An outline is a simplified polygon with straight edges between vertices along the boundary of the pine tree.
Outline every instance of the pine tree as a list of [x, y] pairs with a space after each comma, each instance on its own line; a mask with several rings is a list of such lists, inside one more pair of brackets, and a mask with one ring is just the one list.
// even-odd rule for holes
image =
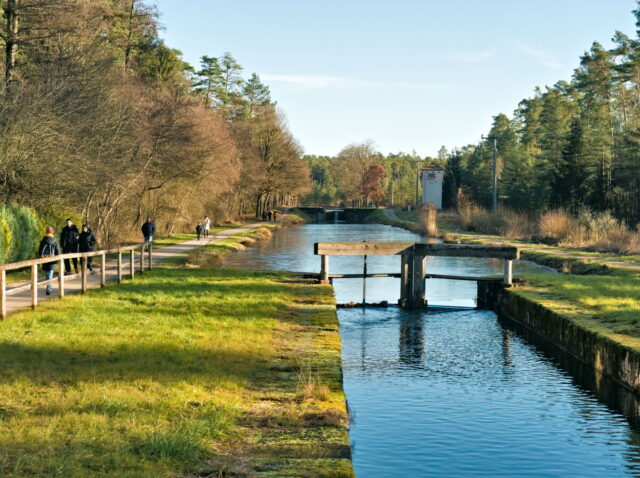
[[553, 198], [555, 206], [565, 208], [570, 210], [576, 212], [586, 203], [588, 192], [588, 187], [587, 183], [590, 173], [584, 160], [585, 154], [585, 143], [583, 127], [579, 118], [574, 118], [571, 124], [566, 145], [561, 154], [561, 159], [555, 170], [552, 185]]

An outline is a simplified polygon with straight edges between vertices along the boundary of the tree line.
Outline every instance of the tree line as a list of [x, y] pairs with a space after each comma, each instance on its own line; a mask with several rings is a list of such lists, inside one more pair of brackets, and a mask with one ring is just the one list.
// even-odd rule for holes
[[[497, 138], [499, 201], [503, 207], [535, 214], [549, 209], [563, 208], [574, 213], [587, 209], [593, 211], [608, 211], [633, 226], [640, 221], [640, 7], [633, 11], [638, 29], [635, 39], [617, 31], [612, 39], [614, 46], [608, 50], [596, 42], [582, 55], [570, 81], [560, 81], [552, 86], [537, 88], [532, 96], [521, 101], [511, 117], [504, 114], [496, 115], [487, 136]], [[489, 140], [459, 148], [446, 155], [444, 205], [454, 208], [463, 197], [486, 207], [491, 206], [493, 141]]]
[[254, 213], [260, 217], [264, 209], [277, 205], [294, 205], [310, 188], [308, 164], [265, 85], [255, 73], [245, 79], [242, 67], [229, 52], [217, 57], [203, 56], [197, 67], [185, 63], [179, 51], [166, 45], [159, 34], [158, 12], [153, 5], [142, 0], [2, 0], [3, 22], [0, 27], [3, 61], [0, 98], [0, 203], [17, 203], [40, 210], [69, 210], [91, 224], [104, 244], [126, 240], [146, 216], [151, 215], [165, 232], [172, 232], [206, 214], [219, 218]]
[[446, 150], [441, 149], [437, 158], [421, 157], [414, 152], [410, 154], [401, 152], [384, 155], [376, 150], [371, 142], [347, 145], [335, 156], [321, 156], [309, 155], [305, 156], [311, 169], [312, 184], [310, 193], [303, 199], [306, 205], [342, 205], [360, 207], [385, 205], [402, 207], [415, 206], [417, 196], [419, 201], [421, 197], [420, 173], [423, 167], [432, 164], [443, 166], [447, 159]]

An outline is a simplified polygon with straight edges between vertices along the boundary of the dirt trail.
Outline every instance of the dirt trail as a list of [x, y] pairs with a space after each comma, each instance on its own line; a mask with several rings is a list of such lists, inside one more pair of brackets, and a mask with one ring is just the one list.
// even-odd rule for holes
[[[261, 227], [264, 223], [254, 223], [217, 232], [215, 236], [199, 240], [195, 239], [165, 247], [153, 248], [152, 265], [156, 265], [166, 260], [189, 252], [194, 249], [226, 239], [234, 235]], [[31, 307], [31, 290], [27, 289], [7, 296], [7, 314], [21, 309]], [[81, 293], [81, 278], [79, 273], [65, 277], [65, 294]], [[53, 299], [58, 299], [57, 281], [53, 286], [52, 295], [48, 296], [45, 293], [46, 289], [44, 285], [38, 287], [38, 303]], [[100, 288], [100, 265], [95, 265], [94, 272], [87, 277], [87, 288]], [[106, 281], [117, 281], [117, 260], [109, 260], [106, 264]], [[128, 253], [123, 253], [123, 274], [125, 278], [129, 277], [129, 260]], [[139, 273], [139, 251], [136, 251], [136, 273]], [[9, 294], [12, 288], [17, 288], [18, 284], [13, 284], [8, 290]], [[145, 256], [145, 269], [148, 263]], [[99, 262], [99, 257], [93, 260]], [[42, 271], [38, 273], [43, 276]]]

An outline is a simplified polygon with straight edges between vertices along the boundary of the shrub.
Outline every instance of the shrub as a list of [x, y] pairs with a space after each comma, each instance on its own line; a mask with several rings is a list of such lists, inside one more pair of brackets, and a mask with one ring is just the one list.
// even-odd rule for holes
[[0, 263], [18, 262], [35, 257], [39, 243], [46, 226], [58, 227], [69, 216], [59, 212], [48, 211], [43, 214], [39, 214], [33, 209], [14, 203], [0, 204]]
[[422, 204], [418, 210], [417, 216], [423, 233], [430, 237], [435, 237], [438, 235], [437, 220], [437, 209], [433, 203], [429, 203], [427, 204]]

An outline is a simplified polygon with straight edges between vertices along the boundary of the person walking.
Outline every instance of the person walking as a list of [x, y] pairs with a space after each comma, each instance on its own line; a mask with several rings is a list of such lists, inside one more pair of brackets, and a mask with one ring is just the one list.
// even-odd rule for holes
[[272, 211], [270, 210], [268, 211], [267, 212], [267, 218], [269, 222], [271, 221], [272, 217]]
[[[46, 227], [45, 234], [39, 245], [38, 252], [39, 257], [52, 257], [60, 254], [60, 247], [58, 242], [54, 236], [54, 229], [51, 227]], [[53, 279], [53, 275], [56, 267], [56, 261], [42, 264], [42, 268], [45, 273], [46, 280], [49, 281]], [[46, 295], [51, 295], [52, 287], [50, 283], [47, 283], [46, 288]], [[63, 271], [59, 272], [63, 274]]]
[[[83, 224], [81, 230], [79, 237], [79, 252], [90, 252], [94, 251], [97, 242], [95, 236], [92, 231], [87, 224]], [[93, 263], [93, 257], [87, 257], [87, 267], [89, 271], [93, 271], [92, 261]]]
[[209, 237], [209, 232], [211, 224], [211, 221], [208, 216], [205, 216], [203, 223], [204, 233], [204, 238]]
[[201, 222], [200, 221], [196, 227], [197, 240], [200, 240], [201, 236], [203, 232], [203, 226]]
[[[63, 254], [72, 253], [77, 253], [79, 245], [79, 232], [77, 227], [69, 217], [66, 221], [66, 226], [62, 229], [60, 237], [60, 244]], [[71, 274], [71, 264], [69, 259], [64, 259], [65, 269], [65, 274]], [[78, 258], [72, 258], [75, 273], [78, 273]]]
[[151, 217], [147, 217], [147, 221], [143, 224], [141, 228], [145, 243], [149, 243], [153, 241], [153, 237], [155, 232], [155, 225], [152, 220]]
[[273, 213], [273, 219], [275, 223], [277, 221], [277, 217], [279, 213], [277, 210], [274, 210]]

